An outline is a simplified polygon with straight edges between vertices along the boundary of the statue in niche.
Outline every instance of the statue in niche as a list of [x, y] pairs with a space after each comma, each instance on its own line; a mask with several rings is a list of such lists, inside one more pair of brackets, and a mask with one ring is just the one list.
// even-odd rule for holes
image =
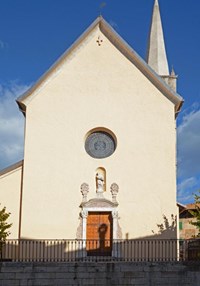
[[104, 178], [102, 174], [98, 173], [96, 175], [96, 182], [97, 188], [96, 193], [97, 191], [97, 197], [103, 197], [104, 187]]

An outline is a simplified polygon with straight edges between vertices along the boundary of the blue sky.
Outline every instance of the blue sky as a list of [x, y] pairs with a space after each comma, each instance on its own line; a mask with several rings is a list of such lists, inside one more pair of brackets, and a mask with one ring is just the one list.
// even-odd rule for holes
[[[0, 20], [0, 170], [23, 158], [23, 128], [24, 120], [15, 103], [15, 98], [31, 86], [99, 15], [99, 6], [104, 1], [90, 0], [0, 0], [0, 9], [1, 13]], [[178, 76], [178, 93], [184, 98], [185, 103], [177, 121], [178, 146], [177, 150], [178, 158], [178, 201], [182, 203], [188, 203], [193, 201], [193, 193], [200, 189], [200, 58], [199, 54], [200, 48], [200, 2], [184, 0], [159, 0], [169, 63], [169, 66], [174, 68]], [[144, 58], [145, 57], [152, 10], [154, 0], [106, 0], [106, 5], [102, 10], [103, 16], [124, 39]]]

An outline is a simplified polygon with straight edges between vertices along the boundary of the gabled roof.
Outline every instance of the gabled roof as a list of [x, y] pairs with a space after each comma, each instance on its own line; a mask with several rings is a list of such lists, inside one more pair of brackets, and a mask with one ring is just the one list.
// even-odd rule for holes
[[191, 216], [190, 211], [194, 211], [198, 209], [196, 208], [200, 208], [200, 204], [198, 203], [199, 204], [193, 203], [189, 204], [188, 204], [185, 206], [182, 205], [182, 208], [179, 208], [179, 215], [183, 215], [185, 213], [189, 213]]
[[198, 207], [200, 207], [200, 204], [192, 203], [191, 204], [187, 204], [186, 207], [187, 210], [194, 210]]
[[104, 20], [102, 16], [99, 16], [89, 27], [75, 42], [55, 63], [36, 83], [32, 88], [31, 88], [24, 94], [17, 99], [17, 102], [22, 112], [25, 113], [27, 104], [29, 101], [30, 97], [35, 96], [37, 91], [48, 79], [63, 63], [67, 58], [74, 50], [78, 46], [82, 43], [87, 36], [98, 26], [100, 30], [117, 49], [138, 68], [169, 100], [174, 103], [175, 107], [175, 113], [177, 114], [180, 110], [183, 103], [183, 98], [171, 89], [164, 81], [161, 77], [157, 75], [149, 65], [129, 46], [111, 26]]

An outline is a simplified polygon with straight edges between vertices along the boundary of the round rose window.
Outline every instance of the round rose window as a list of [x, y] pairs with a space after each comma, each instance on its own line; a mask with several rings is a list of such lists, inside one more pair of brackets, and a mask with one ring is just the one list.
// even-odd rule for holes
[[92, 132], [86, 139], [85, 144], [85, 149], [86, 151], [91, 157], [96, 158], [104, 158], [108, 157], [114, 153], [115, 149], [116, 146], [115, 141], [111, 134], [108, 133], [103, 131], [94, 131], [96, 132]]

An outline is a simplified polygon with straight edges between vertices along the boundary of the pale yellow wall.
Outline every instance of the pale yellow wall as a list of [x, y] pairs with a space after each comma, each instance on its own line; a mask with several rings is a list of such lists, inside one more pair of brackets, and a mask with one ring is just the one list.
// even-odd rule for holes
[[[162, 217], [164, 213], [168, 218], [172, 214], [176, 214], [175, 128], [174, 113], [174, 105], [160, 93], [138, 69], [131, 63], [96, 29], [75, 52], [71, 54], [63, 65], [31, 99], [27, 107], [26, 122], [25, 156], [22, 233], [22, 237], [33, 238], [75, 238], [78, 225], [81, 199], [80, 186], [84, 181], [90, 185], [89, 199], [95, 197], [95, 170], [99, 167], [105, 168], [107, 176], [107, 191], [105, 196], [110, 199], [110, 185], [116, 181], [120, 189], [118, 197], [120, 222], [124, 238], [127, 232], [130, 238], [147, 236], [157, 229], [156, 225], [163, 222]], [[117, 149], [111, 157], [104, 159], [93, 159], [85, 152], [84, 145], [85, 136], [87, 132], [96, 127], [105, 127], [113, 131], [117, 138]], [[102, 46], [98, 46], [96, 40], [100, 34], [103, 40]]]
[[18, 168], [7, 173], [1, 176], [0, 177], [0, 208], [4, 207], [5, 205], [7, 212], [11, 213], [10, 218], [9, 216], [8, 222], [13, 224], [11, 228], [10, 229], [11, 234], [8, 238], [18, 239], [19, 221], [19, 216], [20, 198], [21, 178], [22, 167], [18, 167]]

